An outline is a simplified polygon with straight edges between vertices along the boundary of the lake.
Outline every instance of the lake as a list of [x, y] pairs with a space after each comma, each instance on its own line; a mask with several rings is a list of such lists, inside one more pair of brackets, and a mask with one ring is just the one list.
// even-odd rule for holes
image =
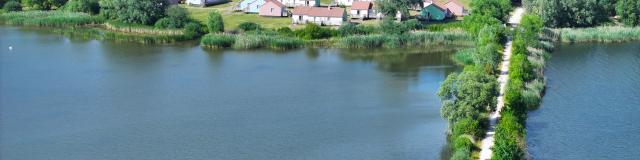
[[118, 159], [296, 159], [322, 160], [329, 159], [438, 159], [447, 157], [446, 122], [439, 114], [440, 102], [435, 95], [440, 83], [449, 73], [460, 70], [450, 59], [454, 49], [388, 50], [302, 49], [287, 51], [254, 50], [250, 51], [222, 51], [206, 50], [192, 43], [169, 45], [144, 45], [132, 43], [120, 43], [68, 37], [45, 31], [2, 26], [0, 33], [0, 159], [14, 160], [50, 159], [55, 160]]
[[640, 42], [633, 43], [561, 45], [553, 54], [548, 63], [545, 74], [548, 78], [547, 91], [542, 104], [538, 110], [529, 113], [527, 125], [527, 139], [528, 149], [533, 159], [553, 159], [572, 160], [595, 159], [637, 159], [640, 155], [640, 112]]

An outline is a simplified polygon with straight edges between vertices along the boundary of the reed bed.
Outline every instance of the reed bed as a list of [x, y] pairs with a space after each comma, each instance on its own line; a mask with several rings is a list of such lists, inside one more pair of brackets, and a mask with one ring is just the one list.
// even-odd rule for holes
[[224, 34], [209, 34], [204, 36], [201, 40], [201, 44], [206, 47], [215, 48], [224, 48], [247, 49], [257, 49], [261, 48], [280, 49], [290, 49], [297, 48], [301, 47], [305, 45], [304, 41], [298, 38], [282, 36], [274, 35], [243, 34], [238, 35]]
[[234, 44], [236, 40], [236, 36], [231, 34], [208, 34], [204, 36], [203, 36], [201, 40], [201, 44], [206, 47], [213, 48], [225, 48], [232, 47]]
[[459, 32], [415, 32], [411, 33], [402, 35], [389, 35], [385, 34], [365, 35], [359, 35], [344, 37], [338, 40], [336, 46], [344, 48], [376, 48], [381, 47], [388, 48], [411, 47], [427, 48], [435, 44], [449, 44], [466, 45], [470, 45], [473, 41], [469, 35], [465, 33]]
[[555, 31], [560, 37], [560, 41], [564, 43], [589, 42], [620, 42], [640, 40], [640, 27], [632, 27], [610, 26], [603, 26], [605, 27], [583, 28], [566, 28], [556, 29]]
[[149, 26], [134, 24], [129, 24], [118, 22], [111, 21], [104, 24], [105, 29], [117, 32], [123, 32], [141, 34], [165, 35], [182, 35], [184, 34], [184, 30], [180, 29], [160, 29]]
[[23, 12], [12, 12], [4, 13], [0, 15], [0, 22], [7, 24], [16, 25], [32, 26], [47, 27], [74, 27], [92, 25], [104, 23], [104, 19], [98, 16], [93, 16], [89, 14], [85, 13], [75, 12], [53, 11], [25, 11]]

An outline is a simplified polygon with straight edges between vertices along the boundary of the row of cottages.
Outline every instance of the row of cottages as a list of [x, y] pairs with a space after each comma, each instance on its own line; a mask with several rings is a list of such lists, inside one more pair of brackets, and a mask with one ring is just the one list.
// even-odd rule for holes
[[303, 6], [297, 7], [292, 11], [292, 20], [293, 24], [301, 24], [314, 23], [320, 25], [335, 26], [339, 26], [343, 24], [347, 19], [347, 14], [344, 8], [334, 7], [328, 6], [330, 7], [314, 7]]
[[247, 13], [257, 13], [262, 16], [284, 17], [288, 16], [288, 13], [286, 9], [287, 7], [279, 1], [277, 0], [244, 0], [239, 3], [235, 8], [236, 11], [241, 11]]
[[376, 0], [335, 0], [336, 4], [340, 5], [349, 6], [353, 6], [353, 3], [356, 2], [362, 1], [365, 2], [372, 2]]
[[199, 6], [204, 7], [208, 5], [212, 5], [226, 3], [230, 1], [228, 0], [186, 0], [185, 3], [189, 5], [195, 6]]
[[279, 1], [283, 4], [288, 7], [308, 6], [312, 6], [316, 7], [320, 6], [320, 0], [277, 0]]

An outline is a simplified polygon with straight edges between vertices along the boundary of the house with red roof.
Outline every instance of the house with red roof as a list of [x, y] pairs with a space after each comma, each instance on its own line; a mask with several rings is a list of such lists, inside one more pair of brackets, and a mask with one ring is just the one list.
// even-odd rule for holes
[[287, 7], [282, 3], [276, 0], [264, 0], [267, 2], [261, 6], [259, 10], [259, 14], [260, 16], [279, 17], [284, 17], [288, 16], [288, 13], [286, 9]]
[[342, 25], [346, 20], [348, 16], [344, 8], [334, 7], [328, 6], [330, 7], [314, 7], [302, 6], [300, 7], [295, 7], [291, 13], [292, 21], [293, 24], [301, 24], [314, 23], [319, 25], [338, 26]]
[[350, 17], [353, 19], [369, 19], [370, 17], [370, 15], [377, 15], [374, 13], [373, 3], [369, 1], [354, 1], [356, 2], [352, 2], [352, 6], [350, 12]]
[[447, 0], [443, 2], [444, 1], [434, 0], [424, 0], [423, 5], [425, 7], [431, 5], [429, 4], [434, 4], [439, 7], [447, 11], [447, 15], [449, 16], [462, 17], [468, 15], [468, 11], [465, 7], [463, 3], [462, 3], [457, 0]]
[[352, 6], [354, 2], [363, 1], [369, 2], [373, 2], [375, 0], [335, 0], [335, 3], [339, 5], [350, 6]]

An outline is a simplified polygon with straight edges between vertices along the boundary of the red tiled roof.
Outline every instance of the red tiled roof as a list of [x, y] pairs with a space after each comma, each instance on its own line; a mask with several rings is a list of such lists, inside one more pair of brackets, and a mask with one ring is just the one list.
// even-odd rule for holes
[[305, 15], [317, 17], [342, 17], [344, 16], [345, 12], [344, 8], [335, 7], [331, 7], [330, 9], [327, 7], [316, 7], [298, 6], [300, 7], [295, 7], [292, 12], [293, 15]]
[[266, 0], [267, 3], [271, 2], [280, 7], [284, 7], [282, 8], [286, 7], [284, 4], [277, 0]]
[[464, 7], [464, 5], [460, 2], [456, 0], [450, 0], [447, 2], [443, 4], [452, 3], [454, 3], [462, 7]]
[[366, 1], [356, 1], [352, 3], [351, 9], [354, 10], [366, 10], [371, 9], [373, 5], [372, 2]]

